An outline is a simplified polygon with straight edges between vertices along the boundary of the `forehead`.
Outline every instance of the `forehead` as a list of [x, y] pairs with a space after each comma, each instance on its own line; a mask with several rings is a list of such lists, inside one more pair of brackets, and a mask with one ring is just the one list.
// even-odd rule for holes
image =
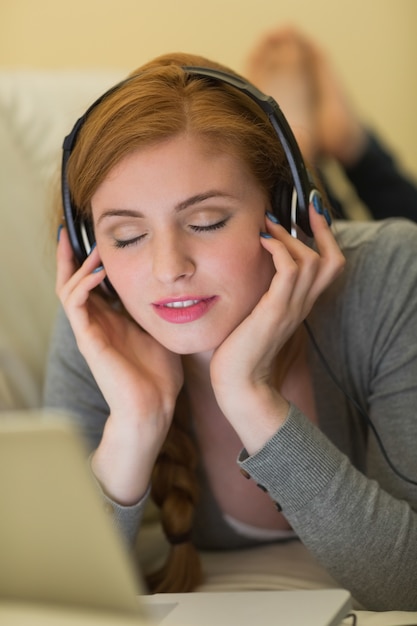
[[260, 188], [246, 164], [238, 157], [211, 142], [207, 142], [200, 137], [188, 134], [182, 134], [172, 138], [135, 151], [124, 157], [108, 174], [97, 189], [92, 199], [93, 207], [131, 204], [136, 206], [138, 202], [148, 201], [173, 204], [182, 202], [186, 196], [205, 193], [212, 188], [238, 196], [247, 193], [250, 188]]
[[218, 174], [224, 169], [242, 173], [246, 176], [250, 175], [249, 166], [237, 153], [232, 147], [224, 145], [211, 139], [189, 133], [184, 133], [132, 151], [126, 155], [108, 172], [100, 186], [104, 183], [113, 183], [119, 180], [132, 178], [138, 182], [143, 181], [153, 172], [159, 173], [161, 186], [168, 181], [165, 175], [172, 170], [182, 170], [185, 177], [188, 172], [199, 172], [199, 176], [208, 176]]

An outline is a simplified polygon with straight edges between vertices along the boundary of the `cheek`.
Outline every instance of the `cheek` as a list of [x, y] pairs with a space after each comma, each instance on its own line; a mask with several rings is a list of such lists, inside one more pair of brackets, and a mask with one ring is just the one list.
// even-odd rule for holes
[[127, 262], [125, 255], [119, 253], [120, 251], [107, 248], [101, 249], [98, 242], [98, 247], [102, 263], [105, 269], [109, 280], [123, 302], [128, 297], [134, 282], [140, 281], [140, 269], [136, 264]]
[[273, 268], [273, 262], [271, 254], [262, 246], [259, 235], [249, 238], [242, 244], [242, 254], [249, 268], [252, 267], [255, 271], [261, 268], [265, 270]]
[[269, 252], [264, 249], [257, 237], [244, 238], [242, 237], [238, 245], [229, 246], [221, 255], [217, 260], [218, 266], [217, 271], [219, 276], [229, 276], [238, 282], [242, 287], [250, 284], [256, 294], [263, 293], [267, 290], [275, 272], [272, 258]]
[[253, 294], [255, 303], [268, 289], [275, 273], [275, 269], [271, 255], [266, 250], [260, 246], [260, 250], [258, 249], [256, 254], [247, 260], [247, 279]]

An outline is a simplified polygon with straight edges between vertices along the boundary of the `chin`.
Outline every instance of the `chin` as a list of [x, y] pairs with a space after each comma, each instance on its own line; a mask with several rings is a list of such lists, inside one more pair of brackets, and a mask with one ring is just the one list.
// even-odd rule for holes
[[163, 344], [169, 351], [182, 356], [205, 353], [208, 352], [212, 352], [221, 344], [217, 343], [187, 342], [164, 342]]
[[218, 333], [214, 336], [205, 338], [197, 333], [192, 333], [193, 336], [181, 336], [180, 331], [175, 338], [155, 337], [165, 348], [174, 353], [180, 355], [188, 355], [212, 352], [222, 343], [227, 336], [227, 333], [220, 337]]

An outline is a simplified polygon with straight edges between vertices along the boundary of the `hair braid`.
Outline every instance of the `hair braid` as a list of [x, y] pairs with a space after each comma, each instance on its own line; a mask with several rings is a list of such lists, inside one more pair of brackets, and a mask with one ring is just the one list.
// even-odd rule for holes
[[161, 521], [164, 532], [170, 544], [170, 551], [164, 566], [147, 576], [147, 583], [151, 592], [186, 592], [194, 590], [202, 581], [202, 572], [199, 555], [191, 539], [195, 508], [198, 498], [198, 486], [196, 473], [198, 458], [195, 446], [189, 432], [189, 412], [184, 391], [182, 391], [178, 399], [173, 421], [170, 430], [155, 464], [152, 479], [152, 496], [161, 513]]

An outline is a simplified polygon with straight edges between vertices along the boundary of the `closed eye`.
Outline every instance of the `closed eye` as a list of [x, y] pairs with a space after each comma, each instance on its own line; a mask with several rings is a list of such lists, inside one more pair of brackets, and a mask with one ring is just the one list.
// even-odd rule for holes
[[[226, 218], [222, 220], [213, 224], [207, 225], [190, 225], [190, 227], [193, 231], [198, 233], [203, 232], [208, 232], [217, 230], [223, 228], [226, 224], [229, 218]], [[137, 244], [144, 239], [146, 235], [144, 234], [128, 239], [124, 240], [120, 239], [115, 239], [114, 244], [115, 248], [120, 249], [126, 248], [133, 245]]]
[[217, 230], [223, 228], [226, 224], [229, 218], [227, 218], [220, 221], [210, 225], [205, 226], [199, 225], [190, 225], [190, 227], [193, 231], [198, 232], [207, 232]]
[[139, 235], [139, 236], [126, 240], [115, 239], [114, 242], [114, 247], [118, 249], [122, 249], [127, 247], [138, 243], [143, 239], [145, 235]]

